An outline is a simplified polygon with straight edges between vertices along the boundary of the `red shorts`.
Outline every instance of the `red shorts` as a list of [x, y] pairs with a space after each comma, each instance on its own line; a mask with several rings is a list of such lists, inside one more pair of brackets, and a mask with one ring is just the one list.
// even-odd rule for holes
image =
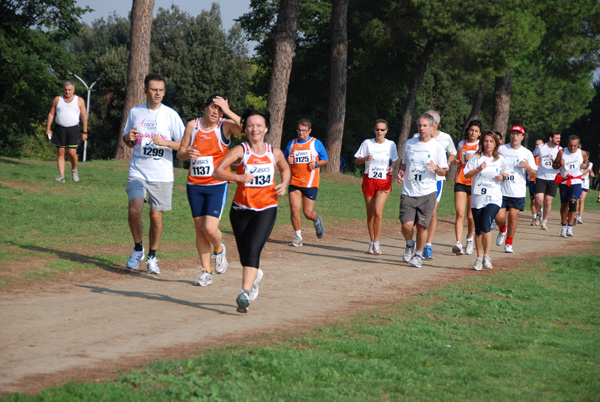
[[378, 179], [370, 179], [367, 174], [363, 176], [362, 188], [363, 194], [368, 197], [373, 197], [377, 191], [391, 191], [392, 186], [392, 182], [391, 175], [386, 175], [386, 180]]

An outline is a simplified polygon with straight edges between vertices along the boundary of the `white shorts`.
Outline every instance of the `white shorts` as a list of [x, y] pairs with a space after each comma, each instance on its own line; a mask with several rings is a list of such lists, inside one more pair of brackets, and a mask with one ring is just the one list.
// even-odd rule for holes
[[128, 183], [126, 189], [129, 201], [138, 198], [142, 198], [146, 199], [152, 209], [156, 211], [170, 211], [172, 208], [171, 202], [172, 198], [172, 194], [173, 182], [146, 182], [145, 180], [137, 178], [128, 178]]

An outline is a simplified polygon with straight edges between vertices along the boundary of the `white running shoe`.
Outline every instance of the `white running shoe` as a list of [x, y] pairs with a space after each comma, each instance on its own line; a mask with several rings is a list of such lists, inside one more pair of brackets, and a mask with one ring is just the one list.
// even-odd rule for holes
[[453, 247], [452, 250], [452, 252], [456, 254], [457, 256], [462, 255], [463, 255], [463, 248], [461, 242], [457, 241]]
[[583, 221], [581, 217], [579, 215], [576, 219], [577, 223], [579, 224], [583, 224]]
[[513, 249], [512, 245], [506, 244], [505, 245], [505, 253], [512, 253], [514, 252]]
[[541, 230], [548, 230], [547, 223], [546, 221], [541, 221], [541, 225], [540, 226]]
[[566, 225], [562, 225], [560, 231], [560, 237], [567, 237], [567, 227]]
[[149, 256], [147, 259], [147, 272], [150, 274], [160, 274], [160, 270], [158, 265], [158, 261], [155, 256]]
[[324, 237], [325, 231], [323, 226], [321, 217], [319, 216], [318, 215], [317, 220], [314, 224], [314, 226], [316, 233], [317, 238], [320, 239]]
[[214, 254], [211, 258], [215, 259], [215, 272], [218, 274], [223, 274], [228, 268], [228, 262], [226, 258], [226, 247], [222, 242], [221, 246], [222, 248], [222, 252], [218, 254]]
[[373, 251], [373, 244], [372, 240], [369, 244], [369, 247], [367, 251], [366, 252], [367, 254], [371, 254], [375, 253]]
[[66, 181], [64, 177], [65, 176], [60, 175], [56, 177], [56, 181], [59, 182], [64, 182]]
[[377, 255], [381, 255], [382, 253], [380, 247], [380, 245], [379, 241], [373, 241], [373, 254]]
[[249, 307], [250, 301], [245, 291], [241, 290], [241, 291], [237, 298], [236, 297], [236, 302], [238, 306], [236, 310], [237, 312], [242, 313], [247, 313]]
[[295, 237], [295, 239], [289, 244], [292, 246], [297, 247], [301, 247], [303, 244], [303, 238], [301, 237]]
[[249, 302], [250, 301], [255, 301], [259, 293], [259, 284], [263, 277], [263, 272], [260, 268], [258, 271], [257, 276], [254, 282], [248, 297]]
[[129, 258], [126, 263], [126, 266], [128, 269], [137, 270], [139, 266], [139, 262], [144, 260], [145, 256], [145, 250], [143, 247], [141, 251], [139, 251], [133, 250]]
[[467, 239], [466, 242], [466, 250], [465, 250], [467, 255], [471, 255], [473, 253], [474, 249], [474, 240], [472, 239]]
[[542, 215], [540, 214], [542, 213], [538, 213], [537, 215], [536, 213], [535, 220], [535, 226], [540, 226], [541, 222]]
[[573, 237], [574, 236], [573, 231], [573, 226], [568, 226], [566, 232], [566, 236], [571, 237]]
[[482, 270], [482, 258], [476, 258], [473, 265], [473, 270], [480, 271]]
[[403, 260], [404, 262], [408, 262], [412, 260], [411, 259], [415, 250], [416, 246], [416, 244], [414, 241], [412, 247], [406, 245], [405, 250], [403, 256]]
[[79, 177], [78, 170], [72, 170], [72, 178], [74, 182], [79, 182], [80, 178]]
[[493, 222], [492, 220], [491, 229], [492, 230], [497, 230], [497, 228], [495, 220]]
[[490, 257], [486, 255], [484, 255], [483, 258], [483, 267], [487, 269], [493, 269], [493, 267], [492, 262]]
[[412, 267], [421, 268], [422, 264], [422, 257], [419, 255], [415, 254], [412, 258], [411, 257], [410, 264]]
[[197, 280], [194, 283], [195, 286], [199, 286], [204, 287], [208, 286], [212, 284], [212, 273], [208, 272], [207, 270], [203, 269]]
[[497, 246], [501, 246], [505, 241], [507, 232], [499, 232], [496, 240], [496, 244]]

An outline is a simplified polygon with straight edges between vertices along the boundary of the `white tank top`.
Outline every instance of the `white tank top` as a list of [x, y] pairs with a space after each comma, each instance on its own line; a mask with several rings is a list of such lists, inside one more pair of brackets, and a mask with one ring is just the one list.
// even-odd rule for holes
[[56, 109], [56, 123], [63, 127], [70, 127], [75, 126], [79, 124], [80, 114], [80, 110], [78, 105], [78, 101], [79, 97], [75, 95], [71, 102], [67, 103], [64, 101], [63, 96], [60, 96], [58, 102]]

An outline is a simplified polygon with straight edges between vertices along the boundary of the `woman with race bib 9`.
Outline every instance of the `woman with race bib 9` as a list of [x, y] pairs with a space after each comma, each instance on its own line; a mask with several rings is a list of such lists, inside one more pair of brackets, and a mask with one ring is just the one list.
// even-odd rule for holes
[[[250, 110], [242, 116], [242, 131], [248, 136], [248, 142], [235, 147], [216, 167], [213, 177], [218, 180], [238, 182], [230, 213], [230, 219], [243, 269], [242, 289], [236, 300], [238, 313], [247, 313], [250, 302], [255, 300], [258, 295], [258, 286], [263, 276], [263, 272], [259, 267], [261, 253], [274, 225], [277, 213], [278, 196], [284, 196], [291, 177], [289, 166], [283, 152], [264, 142], [264, 138], [270, 127], [270, 115], [268, 111]], [[281, 177], [281, 183], [275, 184], [275, 170], [279, 170]], [[230, 173], [228, 167], [233, 164], [237, 173]]]
[[492, 240], [491, 231], [491, 225], [502, 205], [503, 196], [500, 183], [508, 176], [508, 169], [505, 159], [497, 152], [501, 141], [495, 133], [489, 131], [480, 138], [479, 148], [476, 154], [469, 159], [463, 171], [465, 178], [473, 178], [471, 186], [471, 207], [475, 223], [475, 238], [477, 257], [473, 266], [473, 270], [481, 270], [483, 267], [492, 270], [493, 266], [489, 254]]
[[[207, 98], [204, 116], [188, 122], [177, 157], [181, 160], [191, 159], [187, 181], [187, 194], [196, 230], [196, 246], [202, 267], [201, 272], [194, 285], [206, 287], [212, 283], [212, 272], [210, 264], [211, 257], [210, 253], [212, 244], [215, 262], [215, 271], [220, 275], [227, 270], [226, 248], [222, 241], [222, 234], [218, 227], [227, 197], [228, 185], [226, 181], [217, 180], [212, 177], [215, 166], [226, 156], [232, 134], [241, 135], [240, 117], [231, 111], [227, 100], [220, 95], [216, 94]], [[232, 119], [223, 119], [224, 113]]]
[[374, 125], [375, 138], [365, 140], [354, 156], [356, 165], [365, 165], [362, 187], [367, 213], [367, 225], [370, 238], [370, 243], [366, 254], [381, 254], [379, 239], [383, 217], [383, 211], [392, 189], [392, 181], [391, 174], [399, 162], [396, 144], [392, 141], [385, 138], [388, 130], [388, 122], [380, 118]]

